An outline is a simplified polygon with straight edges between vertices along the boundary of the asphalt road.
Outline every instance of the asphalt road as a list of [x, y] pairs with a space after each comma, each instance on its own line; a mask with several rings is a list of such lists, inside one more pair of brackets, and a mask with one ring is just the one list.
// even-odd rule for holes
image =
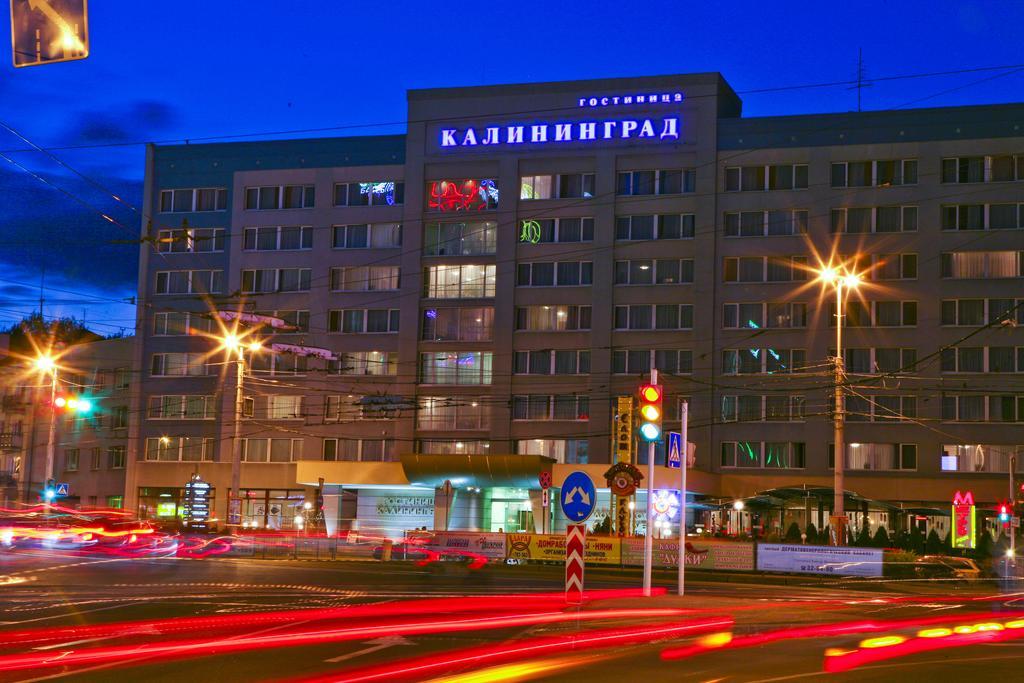
[[[557, 615], [550, 621], [403, 635], [400, 628], [345, 641], [327, 639], [293, 646], [285, 639], [324, 625], [308, 618], [320, 609], [395, 606], [407, 601], [437, 598], [442, 606], [465, 604], [471, 597], [561, 591], [562, 569], [556, 566], [496, 566], [473, 572], [451, 562], [419, 567], [409, 563], [149, 559], [100, 559], [34, 551], [0, 552], [0, 668], [6, 655], [53, 656], [48, 665], [0, 673], [0, 681], [244, 681], [289, 680], [325, 673], [347, 681], [351, 671], [426, 656], [576, 634], [585, 637], [604, 629], [650, 626], [685, 619], [730, 619], [735, 624], [711, 630], [731, 634], [732, 642], [665, 662], [662, 652], [709, 641], [690, 635], [598, 649], [524, 649], [510, 663], [489, 665], [489, 660], [449, 665], [401, 680], [722, 681], [940, 681], [962, 676], [974, 680], [1017, 680], [1024, 655], [1024, 639], [941, 649], [866, 665], [842, 674], [824, 674], [825, 651], [854, 652], [867, 637], [913, 637], [923, 629], [981, 623], [1009, 624], [1015, 610], [1024, 614], [1024, 600], [993, 583], [917, 582], [853, 583], [790, 577], [785, 585], [762, 579], [723, 583], [692, 572], [686, 597], [620, 598], [587, 604], [581, 617], [564, 619], [565, 605], [553, 598], [545, 612]], [[24, 630], [200, 616], [242, 617], [226, 631], [212, 634], [201, 631], [135, 637], [63, 635], [51, 641], [8, 643]], [[179, 659], [143, 653], [106, 661], [54, 665], [70, 653], [141, 643], [166, 644], [184, 638], [221, 640], [221, 648], [200, 648]], [[636, 570], [587, 569], [587, 589], [638, 587]], [[639, 618], [615, 616], [589, 621], [585, 616], [594, 609], [683, 609], [684, 615]], [[244, 617], [271, 610], [302, 610], [274, 623], [249, 623]], [[853, 621], [881, 625], [874, 631], [826, 632], [827, 625]], [[505, 615], [525, 610], [524, 598], [509, 598], [492, 608]], [[264, 638], [265, 644], [232, 653], [222, 642]], [[369, 622], [359, 616], [332, 620], [331, 627], [352, 628]], [[444, 619], [444, 608], [424, 610], [402, 619]], [[674, 574], [655, 575], [655, 584], [674, 589]], [[748, 639], [789, 629], [760, 643]], [[458, 677], [484, 668], [480, 678]]]

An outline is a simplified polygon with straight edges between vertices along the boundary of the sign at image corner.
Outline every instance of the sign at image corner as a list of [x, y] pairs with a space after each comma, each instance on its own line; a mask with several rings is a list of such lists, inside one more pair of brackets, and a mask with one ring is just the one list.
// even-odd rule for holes
[[800, 573], [829, 574], [841, 576], [861, 576], [874, 577], [883, 576], [883, 551], [879, 549], [848, 547], [771, 544], [757, 544], [757, 570], [768, 571]]
[[440, 128], [438, 135], [439, 147], [443, 149], [487, 147], [513, 147], [524, 144], [537, 145], [557, 145], [561, 143], [592, 143], [600, 141], [625, 140], [680, 140], [680, 117], [676, 115], [657, 118], [634, 119], [630, 118], [572, 122], [549, 122], [461, 128]]

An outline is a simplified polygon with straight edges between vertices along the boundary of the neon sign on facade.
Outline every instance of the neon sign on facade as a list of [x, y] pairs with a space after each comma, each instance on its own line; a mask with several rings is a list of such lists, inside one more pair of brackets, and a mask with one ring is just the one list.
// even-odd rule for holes
[[685, 97], [680, 91], [672, 93], [645, 94], [618, 96], [607, 96], [583, 98], [579, 98], [578, 107], [595, 107], [627, 105], [670, 103], [681, 103]]
[[961, 548], [970, 549], [975, 548], [976, 540], [975, 506], [972, 493], [969, 491], [964, 494], [957, 490], [954, 497], [952, 507], [952, 548]]
[[427, 203], [429, 211], [446, 212], [479, 211], [496, 209], [498, 205], [499, 193], [496, 183], [493, 179], [460, 179], [433, 181], [428, 183], [427, 192]]
[[512, 146], [522, 144], [544, 144], [566, 142], [591, 142], [599, 140], [626, 139], [679, 139], [679, 116], [656, 119], [612, 119], [584, 122], [541, 123], [525, 125], [487, 126], [481, 129], [472, 127], [463, 129], [451, 128], [441, 129], [439, 142], [441, 148], [488, 146]]

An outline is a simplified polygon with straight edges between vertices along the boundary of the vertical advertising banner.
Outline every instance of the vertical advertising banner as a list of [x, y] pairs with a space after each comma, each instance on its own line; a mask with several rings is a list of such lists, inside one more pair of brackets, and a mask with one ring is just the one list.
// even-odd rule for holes
[[973, 549], [976, 543], [975, 508], [972, 494], [969, 490], [966, 494], [956, 491], [952, 507], [952, 535], [951, 544], [952, 548], [967, 549]]
[[614, 432], [615, 446], [614, 444], [615, 462], [620, 463], [633, 463], [633, 400], [632, 396], [620, 396], [617, 400], [617, 407]]

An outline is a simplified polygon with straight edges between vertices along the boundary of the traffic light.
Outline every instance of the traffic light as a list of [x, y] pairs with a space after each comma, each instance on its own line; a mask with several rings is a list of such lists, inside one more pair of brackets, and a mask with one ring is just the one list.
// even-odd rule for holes
[[1011, 516], [1011, 512], [1010, 505], [1004, 502], [999, 504], [998, 509], [998, 518], [1001, 523], [1006, 524], [1010, 522]]
[[648, 442], [660, 441], [662, 434], [663, 396], [663, 386], [654, 384], [643, 384], [639, 389], [639, 414], [640, 418], [639, 433], [641, 440]]
[[58, 410], [70, 413], [86, 414], [90, 413], [93, 407], [92, 403], [89, 399], [79, 396], [73, 396], [61, 394], [53, 400], [53, 406]]
[[56, 496], [56, 482], [52, 479], [48, 479], [45, 486], [43, 490], [43, 497], [46, 502], [52, 502]]

